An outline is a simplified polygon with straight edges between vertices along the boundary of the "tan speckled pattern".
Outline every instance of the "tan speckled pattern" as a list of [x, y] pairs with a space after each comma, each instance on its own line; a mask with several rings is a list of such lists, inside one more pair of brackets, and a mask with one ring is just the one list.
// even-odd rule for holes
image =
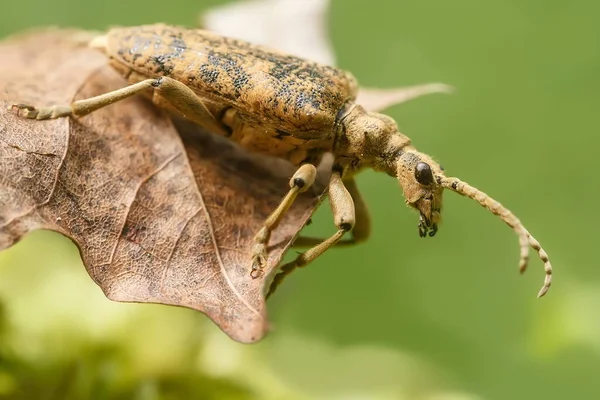
[[[273, 147], [278, 156], [282, 156], [283, 148], [289, 151], [311, 139], [326, 140], [331, 137], [336, 115], [346, 102], [355, 99], [358, 84], [351, 74], [336, 68], [319, 64], [239, 40], [224, 37], [207, 31], [158, 24], [137, 27], [113, 29], [107, 33], [106, 52], [112, 59], [148, 78], [167, 76], [185, 83], [201, 97], [210, 101], [222, 112], [231, 107], [236, 110], [235, 124], [244, 127], [245, 131], [233, 132], [232, 139], [239, 142], [252, 143], [256, 140], [270, 142], [258, 147]], [[286, 145], [278, 145], [267, 138], [290, 143]], [[321, 147], [316, 142], [307, 147]]]

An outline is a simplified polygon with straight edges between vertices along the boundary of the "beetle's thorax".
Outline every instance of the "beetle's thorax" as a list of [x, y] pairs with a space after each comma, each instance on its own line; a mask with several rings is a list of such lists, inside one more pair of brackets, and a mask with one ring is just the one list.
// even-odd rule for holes
[[340, 114], [337, 124], [337, 135], [334, 152], [338, 159], [345, 159], [356, 168], [370, 167], [376, 170], [386, 172], [390, 175], [396, 176], [396, 166], [394, 162], [400, 153], [411, 147], [409, 138], [399, 132], [395, 120], [385, 115], [366, 111], [363, 107], [355, 104], [349, 104]]

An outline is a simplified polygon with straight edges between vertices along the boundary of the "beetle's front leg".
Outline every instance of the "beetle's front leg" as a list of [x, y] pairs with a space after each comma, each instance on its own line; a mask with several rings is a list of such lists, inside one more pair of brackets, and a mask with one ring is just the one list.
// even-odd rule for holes
[[282, 282], [285, 277], [298, 267], [304, 267], [314, 260], [330, 248], [336, 245], [345, 233], [349, 231], [354, 227], [355, 221], [355, 212], [354, 203], [350, 194], [344, 185], [340, 172], [334, 171], [330, 178], [328, 192], [330, 203], [334, 217], [334, 222], [339, 230], [329, 238], [301, 254], [293, 261], [281, 267], [281, 271], [275, 276], [266, 298], [273, 294], [278, 285]]
[[306, 191], [314, 182], [316, 177], [317, 171], [314, 165], [308, 164], [303, 164], [296, 172], [289, 181], [290, 189], [280, 204], [269, 216], [266, 220], [263, 226], [257, 234], [254, 239], [256, 243], [252, 252], [252, 262], [251, 277], [255, 278], [259, 277], [267, 261], [267, 246], [271, 233], [279, 224], [287, 211], [293, 203], [299, 193]]
[[[155, 79], [146, 79], [132, 85], [93, 97], [76, 101], [68, 105], [56, 105], [38, 108], [25, 104], [15, 104], [11, 108], [16, 111], [20, 116], [31, 119], [44, 120], [70, 116], [81, 117], [104, 107], [145, 91], [152, 90], [159, 99], [167, 102], [171, 107], [179, 112], [185, 117], [213, 133], [224, 135], [228, 134], [223, 127], [214, 117], [194, 91], [184, 84], [167, 76]], [[155, 99], [155, 103], [161, 103]]]

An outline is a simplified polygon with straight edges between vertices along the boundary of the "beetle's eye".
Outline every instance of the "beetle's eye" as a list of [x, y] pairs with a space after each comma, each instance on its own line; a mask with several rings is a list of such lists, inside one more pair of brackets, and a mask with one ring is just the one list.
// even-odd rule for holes
[[415, 171], [415, 177], [418, 182], [423, 185], [429, 185], [433, 183], [434, 179], [432, 171], [429, 165], [423, 162], [419, 162], [416, 166]]

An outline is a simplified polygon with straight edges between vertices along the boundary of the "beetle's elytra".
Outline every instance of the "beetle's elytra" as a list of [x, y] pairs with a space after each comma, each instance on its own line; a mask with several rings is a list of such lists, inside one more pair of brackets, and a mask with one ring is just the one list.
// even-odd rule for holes
[[547, 255], [538, 242], [510, 211], [484, 193], [457, 178], [447, 177], [439, 164], [413, 147], [409, 138], [399, 132], [396, 123], [386, 115], [369, 112], [355, 102], [358, 84], [350, 73], [242, 41], [221, 36], [207, 31], [158, 24], [138, 27], [112, 29], [90, 43], [106, 54], [111, 65], [129, 81], [130, 85], [115, 91], [72, 103], [41, 108], [20, 104], [12, 106], [21, 116], [41, 120], [68, 116], [79, 117], [137, 93], [150, 94], [155, 104], [175, 111], [211, 131], [229, 137], [249, 150], [287, 159], [299, 168], [290, 181], [290, 190], [276, 210], [272, 213], [256, 236], [249, 273], [254, 277], [260, 275], [266, 261], [266, 250], [271, 231], [275, 229], [298, 194], [308, 189], [314, 181], [317, 165], [325, 153], [333, 153], [334, 159], [328, 190], [337, 233], [322, 241], [299, 237], [295, 244], [313, 246], [295, 260], [283, 266], [272, 284], [270, 293], [294, 268], [305, 266], [331, 247], [340, 243], [344, 233], [351, 231], [353, 236], [344, 243], [354, 243], [367, 239], [369, 232], [368, 213], [352, 177], [363, 168], [371, 168], [397, 178], [401, 184], [407, 204], [421, 213], [417, 231], [421, 237], [436, 235], [440, 220], [443, 190], [448, 189], [474, 200], [498, 216], [518, 234], [520, 246], [520, 271], [526, 270], [530, 246], [536, 250], [545, 267], [545, 282], [537, 297], [544, 296], [551, 284], [552, 268]]

